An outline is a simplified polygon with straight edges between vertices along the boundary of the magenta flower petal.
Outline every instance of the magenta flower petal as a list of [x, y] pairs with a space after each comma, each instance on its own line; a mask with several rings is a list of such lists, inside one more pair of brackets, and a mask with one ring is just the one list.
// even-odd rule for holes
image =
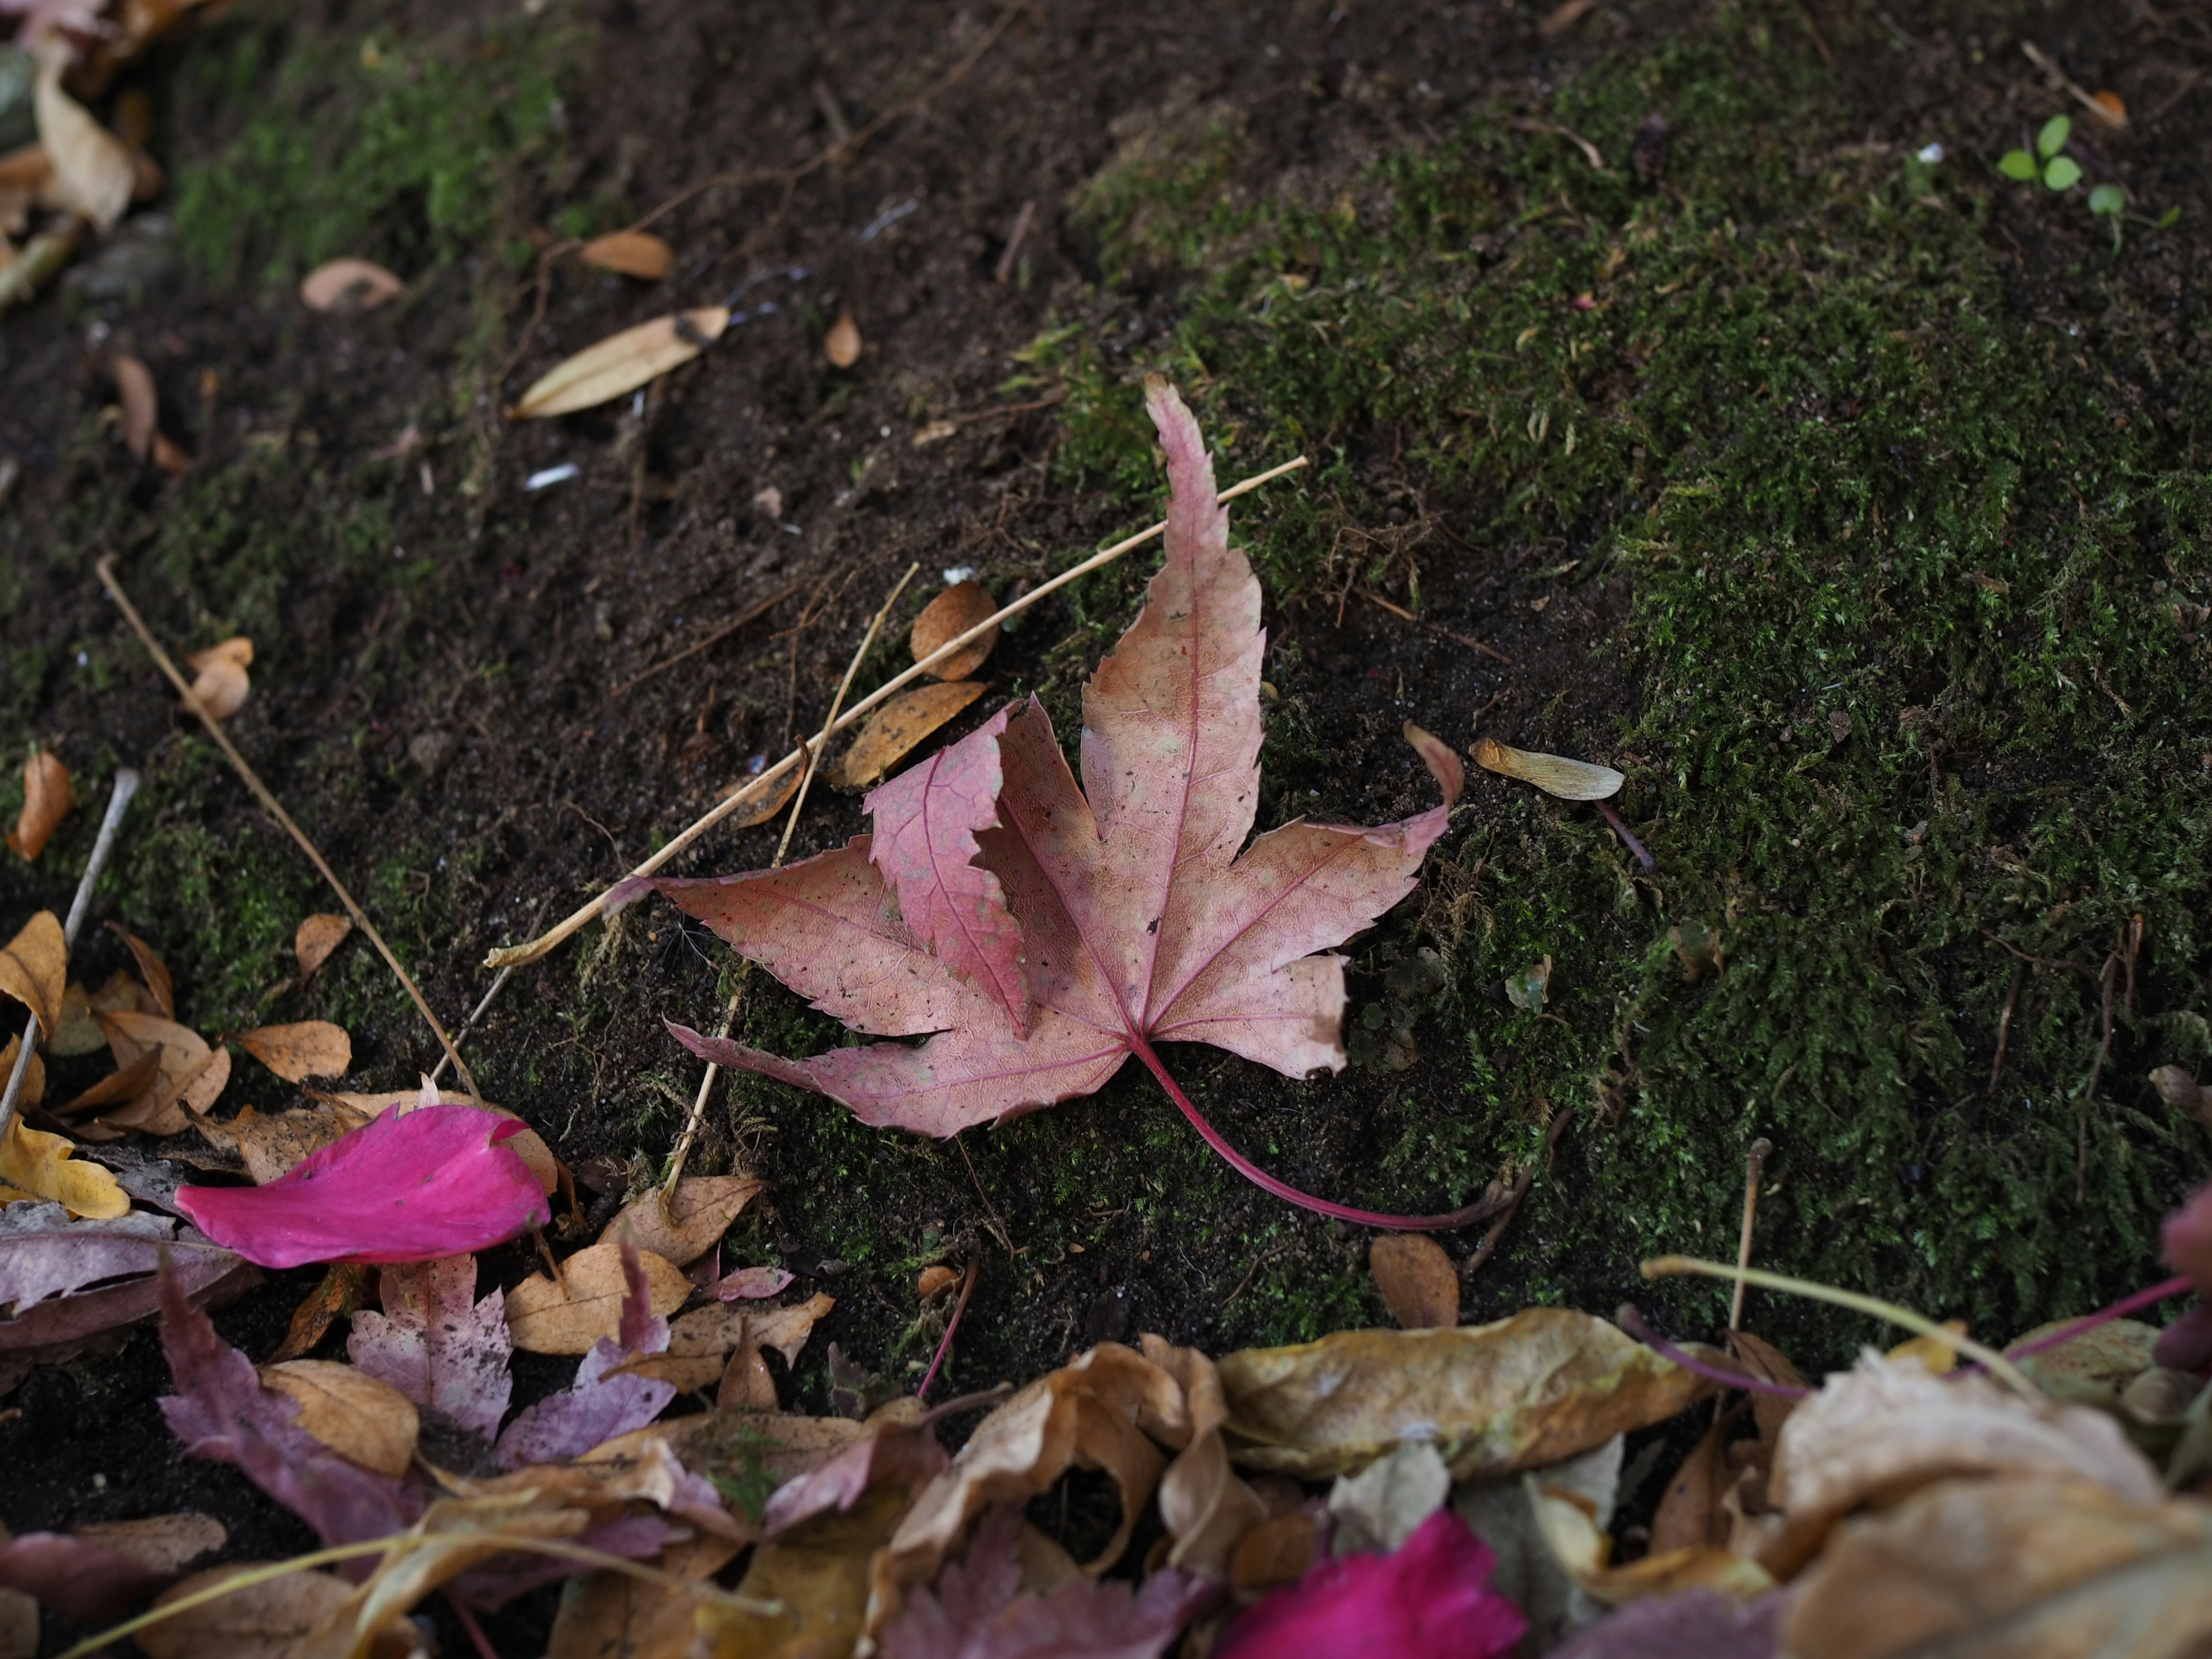
[[525, 1127], [514, 1120], [471, 1105], [428, 1105], [404, 1113], [387, 1112], [318, 1152], [275, 1182], [258, 1188], [181, 1187], [177, 1206], [210, 1237], [263, 1267], [281, 1268], [333, 1261], [402, 1264], [469, 1254], [498, 1245], [550, 1218], [545, 1196], [519, 1153], [502, 1144]]
[[1319, 1563], [1302, 1580], [1261, 1601], [1231, 1626], [1215, 1651], [1216, 1659], [1493, 1659], [1511, 1651], [1526, 1631], [1526, 1619], [1516, 1607], [1487, 1582], [1496, 1563], [1492, 1552], [1449, 1510], [1438, 1510], [1391, 1555], [1355, 1554]]

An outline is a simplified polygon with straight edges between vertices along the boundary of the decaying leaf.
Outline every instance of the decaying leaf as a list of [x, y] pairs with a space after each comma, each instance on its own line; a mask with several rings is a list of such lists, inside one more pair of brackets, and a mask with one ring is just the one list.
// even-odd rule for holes
[[828, 781], [842, 789], [860, 789], [870, 785], [982, 695], [985, 687], [980, 682], [956, 681], [917, 684], [891, 698], [872, 713], [845, 753], [830, 769]]
[[75, 1146], [67, 1137], [30, 1128], [17, 1116], [0, 1147], [0, 1204], [23, 1199], [48, 1200], [60, 1204], [74, 1215], [107, 1221], [121, 1216], [130, 1209], [130, 1200], [107, 1170], [70, 1156]]
[[143, 361], [127, 353], [116, 352], [110, 360], [110, 368], [117, 387], [122, 417], [122, 434], [126, 448], [134, 458], [143, 462], [150, 457], [159, 427], [158, 394], [151, 372]]
[[[2136, 1320], [2116, 1318], [2055, 1346], [2021, 1358], [2017, 1363], [2022, 1373], [2053, 1396], [2078, 1403], [2116, 1404], [2122, 1389], [2154, 1365], [2160, 1329]], [[2012, 1346], [2028, 1346], [2073, 1322], [2053, 1322], [2023, 1333]]]
[[418, 1264], [386, 1267], [380, 1273], [381, 1313], [365, 1310], [356, 1314], [346, 1348], [356, 1366], [392, 1385], [416, 1406], [437, 1412], [489, 1442], [496, 1435], [510, 1398], [512, 1383], [507, 1364], [514, 1346], [506, 1325], [504, 1293], [495, 1285], [480, 1301], [473, 1297], [477, 1269], [473, 1255], [462, 1255]]
[[301, 985], [305, 988], [354, 927], [350, 917], [338, 914], [318, 913], [303, 919], [295, 933], [295, 948], [299, 967]]
[[1447, 797], [1455, 800], [1464, 787], [1464, 768], [1457, 753], [1451, 747], [1412, 720], [1403, 722], [1401, 733], [1422, 759], [1425, 767], [1441, 785]]
[[[355, 1587], [332, 1571], [307, 1571], [264, 1580], [167, 1619], [138, 1633], [133, 1640], [150, 1659], [297, 1659], [307, 1639], [349, 1601]], [[265, 1564], [247, 1560], [226, 1563], [181, 1580], [155, 1600], [156, 1607], [183, 1600]]]
[[175, 1018], [175, 1004], [173, 975], [150, 945], [112, 921], [105, 926], [123, 942], [131, 953], [154, 1006], [151, 1011], [166, 1018]]
[[[736, 811], [726, 822], [732, 830], [752, 827], [775, 817], [789, 804], [803, 776], [803, 768], [792, 767], [760, 795]], [[718, 799], [726, 799], [751, 781], [749, 778], [732, 781], [718, 791]]]
[[852, 312], [848, 307], [842, 312], [824, 337], [823, 346], [824, 357], [837, 369], [849, 369], [858, 362], [863, 349], [862, 337]]
[[1473, 750], [1475, 762], [1485, 769], [1529, 783], [1554, 796], [1572, 800], [1595, 800], [1615, 795], [1625, 781], [1621, 774], [1607, 767], [1549, 754], [1516, 749], [1485, 736], [1477, 739]]
[[595, 268], [647, 281], [658, 281], [665, 277], [672, 267], [675, 252], [667, 242], [657, 236], [644, 232], [622, 231], [598, 237], [585, 243], [577, 254], [583, 263]]
[[[25, 1108], [39, 1106], [44, 1099], [45, 1082], [45, 1062], [34, 1046], [26, 1066], [18, 1103]], [[0, 1048], [0, 1080], [12, 1077], [22, 1048], [22, 1037], [19, 1035], [10, 1035], [4, 1048]]]
[[[506, 1318], [514, 1347], [532, 1352], [586, 1355], [601, 1339], [619, 1339], [627, 1284], [618, 1239], [607, 1238], [566, 1259], [561, 1265], [564, 1286], [541, 1273], [526, 1280], [506, 1297]], [[639, 1254], [650, 1292], [650, 1306], [653, 1317], [664, 1317], [683, 1304], [692, 1287], [678, 1266], [648, 1250]]]
[[42, 1034], [50, 1035], [59, 1027], [66, 979], [67, 948], [60, 921], [51, 910], [40, 910], [21, 927], [0, 953], [0, 994], [23, 1004], [37, 1017]]
[[1460, 1297], [1458, 1272], [1441, 1246], [1424, 1234], [1381, 1233], [1370, 1245], [1370, 1270], [1387, 1306], [1402, 1328], [1412, 1329], [1451, 1327], [1457, 1324]]
[[615, 1335], [601, 1337], [582, 1359], [571, 1388], [544, 1397], [524, 1410], [500, 1437], [496, 1454], [504, 1467], [556, 1462], [579, 1456], [595, 1447], [651, 1422], [677, 1395], [675, 1385], [621, 1370], [625, 1362], [665, 1352], [670, 1343], [666, 1319], [653, 1310], [653, 1290], [639, 1250], [624, 1237], [617, 1243], [625, 1287]]
[[713, 1176], [681, 1178], [664, 1208], [661, 1191], [658, 1188], [626, 1206], [606, 1228], [604, 1237], [617, 1240], [626, 1231], [638, 1247], [685, 1267], [714, 1246], [747, 1203], [766, 1186], [764, 1182], [745, 1176]]
[[[978, 582], [969, 579], [948, 586], [927, 604], [915, 618], [909, 633], [909, 644], [915, 660], [919, 664], [953, 639], [989, 619], [997, 608], [989, 592]], [[1000, 632], [995, 624], [964, 648], [928, 671], [932, 678], [940, 681], [965, 681], [990, 656]]]
[[106, 1036], [119, 1072], [130, 1072], [149, 1054], [159, 1056], [154, 1081], [122, 1109], [106, 1115], [108, 1121], [161, 1134], [176, 1134], [188, 1125], [185, 1112], [204, 1113], [214, 1103], [228, 1080], [230, 1067], [228, 1050], [213, 1049], [191, 1028], [154, 1014], [100, 1011], [95, 1016]]
[[1729, 1541], [1730, 1526], [1719, 1501], [1728, 1481], [1722, 1430], [1717, 1425], [1706, 1432], [1684, 1457], [1667, 1485], [1650, 1528], [1650, 1552], [1656, 1555], [1680, 1549], [1709, 1546], [1724, 1546]]
[[[572, 1583], [562, 1596], [544, 1659], [689, 1659], [695, 1632], [696, 1597], [614, 1571], [599, 1571]], [[729, 1540], [708, 1537], [675, 1545], [662, 1557], [661, 1567], [680, 1578], [709, 1578], [736, 1556], [741, 1546]]]
[[701, 1609], [702, 1644], [694, 1652], [723, 1659], [836, 1659], [850, 1654], [862, 1631], [868, 1601], [870, 1562], [896, 1528], [907, 1504], [906, 1493], [891, 1486], [873, 1487], [850, 1511], [829, 1511], [786, 1535], [756, 1547], [738, 1592], [749, 1597], [781, 1602], [786, 1612], [775, 1618], [713, 1607]]
[[508, 412], [511, 418], [538, 418], [587, 409], [624, 395], [694, 358], [723, 333], [730, 316], [728, 307], [714, 307], [681, 312], [621, 331], [562, 362], [532, 384]]
[[1231, 1413], [1227, 1431], [1233, 1456], [1243, 1466], [1309, 1479], [1324, 1479], [1360, 1468], [1406, 1437], [1434, 1440], [1456, 1480], [1490, 1476], [1555, 1463], [1626, 1432], [1670, 1418], [1712, 1390], [1711, 1385], [1661, 1358], [1607, 1322], [1569, 1310], [1539, 1308], [1488, 1325], [1439, 1330], [1342, 1332], [1299, 1346], [1232, 1352], [1218, 1363]]
[[399, 1390], [356, 1367], [331, 1361], [300, 1358], [274, 1364], [261, 1370], [262, 1382], [299, 1402], [296, 1423], [327, 1447], [363, 1468], [393, 1476], [404, 1474], [411, 1462], [420, 1426], [416, 1407]]
[[[639, 1374], [660, 1377], [686, 1389], [702, 1389], [723, 1375], [726, 1390], [732, 1384], [727, 1372], [735, 1369], [741, 1380], [749, 1377], [762, 1350], [773, 1348], [782, 1356], [787, 1367], [795, 1364], [816, 1324], [836, 1307], [836, 1298], [819, 1292], [804, 1303], [775, 1308], [725, 1306], [702, 1308], [680, 1316], [672, 1323], [667, 1353], [632, 1364]], [[724, 1401], [723, 1409], [776, 1410], [771, 1382], [759, 1401]], [[764, 1367], [759, 1367], [757, 1380], [769, 1382]]]
[[1667, 1595], [1693, 1590], [1716, 1590], [1747, 1601], [1773, 1588], [1773, 1579], [1759, 1564], [1717, 1546], [1697, 1545], [1647, 1555], [1623, 1567], [1608, 1566], [1611, 1540], [1577, 1498], [1547, 1490], [1539, 1474], [1526, 1477], [1530, 1503], [1547, 1540], [1556, 1557], [1581, 1588], [1606, 1605], [1616, 1605], [1650, 1595]]
[[781, 1293], [793, 1282], [793, 1275], [787, 1270], [778, 1267], [758, 1266], [738, 1269], [715, 1281], [709, 1288], [710, 1294], [723, 1302], [763, 1299]]
[[272, 1364], [307, 1356], [322, 1340], [338, 1317], [353, 1316], [363, 1304], [372, 1270], [364, 1263], [334, 1263], [327, 1267], [313, 1291], [295, 1305], [283, 1340], [270, 1358]]
[[490, 1248], [550, 1218], [538, 1179], [506, 1142], [519, 1131], [514, 1121], [473, 1107], [425, 1105], [414, 1111], [380, 1116], [313, 1154], [275, 1182], [254, 1188], [182, 1187], [177, 1206], [210, 1235], [262, 1267], [289, 1267], [338, 1260], [383, 1262], [422, 1261]]
[[51, 38], [41, 46], [33, 103], [40, 141], [52, 167], [53, 191], [61, 205], [104, 233], [113, 227], [129, 208], [137, 174], [128, 149], [62, 88], [62, 77], [68, 65], [70, 52]]
[[239, 1258], [188, 1228], [176, 1236], [173, 1219], [131, 1211], [101, 1218], [73, 1218], [58, 1201], [9, 1202], [0, 1212], [0, 1355], [54, 1350], [102, 1332], [133, 1323], [154, 1313], [158, 1297], [155, 1273], [165, 1250], [188, 1298], [204, 1298], [252, 1273]]
[[37, 750], [33, 752], [24, 764], [24, 799], [15, 830], [7, 836], [7, 845], [27, 861], [35, 860], [64, 817], [75, 804], [70, 776], [60, 759], [50, 750]]
[[331, 1145], [368, 1121], [367, 1116], [346, 1107], [329, 1105], [264, 1115], [249, 1105], [228, 1122], [207, 1122], [201, 1126], [203, 1134], [220, 1144], [227, 1144], [239, 1153], [253, 1183], [263, 1187], [283, 1177], [312, 1154]]
[[1355, 1475], [1338, 1475], [1327, 1502], [1335, 1524], [1331, 1549], [1337, 1556], [1360, 1551], [1389, 1553], [1401, 1547], [1450, 1495], [1452, 1481], [1440, 1453], [1427, 1442], [1402, 1442]]
[[[147, 1593], [170, 1576], [76, 1535], [41, 1531], [11, 1538], [0, 1532], [0, 1588], [33, 1594], [40, 1602], [76, 1623], [97, 1626], [125, 1616]], [[31, 1659], [36, 1650], [35, 1641], [22, 1659]]]
[[244, 636], [234, 636], [187, 658], [187, 664], [197, 672], [191, 690], [191, 700], [218, 722], [232, 717], [243, 705], [250, 691], [248, 668], [253, 658], [253, 642]]
[[388, 270], [367, 259], [341, 256], [316, 267], [301, 282], [300, 295], [304, 304], [317, 311], [349, 313], [372, 309], [405, 293], [405, 283]]
[[228, 1529], [213, 1516], [197, 1511], [186, 1510], [129, 1520], [94, 1522], [78, 1528], [77, 1536], [156, 1572], [178, 1572], [228, 1542]]
[[256, 1060], [289, 1082], [302, 1082], [312, 1077], [341, 1077], [351, 1066], [352, 1048], [349, 1036], [343, 1028], [326, 1021], [307, 1021], [260, 1028], [235, 1035], [232, 1039]]

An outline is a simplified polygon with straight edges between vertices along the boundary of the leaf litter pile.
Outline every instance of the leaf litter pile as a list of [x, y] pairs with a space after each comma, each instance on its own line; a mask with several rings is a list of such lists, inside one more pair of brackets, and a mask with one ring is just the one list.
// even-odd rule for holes
[[[161, 1413], [189, 1455], [233, 1465], [325, 1546], [290, 1560], [237, 1560], [221, 1522], [194, 1511], [0, 1539], [0, 1656], [40, 1652], [42, 1610], [85, 1634], [69, 1654], [395, 1656], [433, 1652], [432, 1597], [489, 1653], [477, 1615], [560, 1581], [548, 1657], [1205, 1656], [2185, 1656], [2212, 1648], [2212, 1188], [2166, 1222], [2168, 1279], [2090, 1318], [2028, 1332], [2000, 1351], [1911, 1310], [1759, 1273], [1748, 1264], [1758, 1157], [1735, 1266], [1664, 1257], [1644, 1271], [1735, 1278], [1737, 1311], [1717, 1345], [1669, 1339], [1630, 1305], [1612, 1318], [1540, 1306], [1480, 1327], [1458, 1323], [1462, 1270], [1421, 1231], [1510, 1219], [1522, 1187], [1437, 1217], [1382, 1216], [1293, 1191], [1215, 1133], [1158, 1050], [1206, 1043], [1297, 1078], [1342, 1068], [1343, 944], [1409, 893], [1461, 787], [1460, 757], [1409, 724], [1443, 804], [1376, 829], [1292, 822], [1249, 840], [1258, 803], [1260, 601], [1195, 425], [1171, 389], [1151, 391], [1171, 483], [1164, 556], [1145, 610], [1085, 689], [1079, 782], [1039, 702], [1017, 703], [885, 782], [874, 781], [950, 717], [887, 701], [830, 777], [868, 793], [872, 834], [798, 864], [717, 879], [633, 878], [609, 902], [662, 895], [872, 1043], [793, 1059], [672, 1025], [693, 1053], [823, 1093], [871, 1124], [940, 1136], [1092, 1093], [1133, 1054], [1217, 1152], [1278, 1197], [1376, 1229], [1370, 1270], [1399, 1326], [1214, 1357], [1155, 1335], [1096, 1345], [1042, 1376], [929, 1403], [985, 1257], [925, 1271], [913, 1291], [942, 1340], [911, 1395], [830, 1347], [835, 1417], [787, 1413], [769, 1352], [792, 1369], [836, 1303], [771, 1264], [725, 1262], [722, 1237], [763, 1184], [743, 1175], [679, 1177], [640, 1192], [565, 1259], [550, 1245], [580, 1231], [573, 1176], [529, 1127], [470, 1091], [315, 1092], [296, 1110], [223, 1112], [234, 1051], [299, 1085], [350, 1070], [348, 1032], [318, 1020], [206, 1036], [177, 1022], [174, 984], [155, 945], [111, 923], [134, 967], [93, 988], [68, 974], [82, 904], [23, 920], [0, 955], [0, 989], [28, 1015], [0, 1060], [0, 1386], [155, 1322], [173, 1384]], [[1742, 1321], [1749, 1286], [1838, 1301], [1913, 1334], [1814, 1383]], [[1002, 612], [956, 584], [922, 613], [911, 641], [924, 701], [971, 702]], [[264, 1363], [222, 1340], [208, 1313], [273, 1269], [325, 1270]], [[1620, 775], [1582, 762], [1483, 744], [1483, 767], [1601, 807]], [[246, 699], [250, 641], [203, 651], [177, 688], [211, 732]], [[54, 757], [33, 755], [12, 849], [34, 860], [76, 797]], [[358, 907], [299, 923], [296, 990], [346, 945]], [[69, 1101], [47, 1097], [44, 1062], [107, 1051], [112, 1071]], [[544, 1267], [510, 1291], [483, 1281], [478, 1254], [532, 1239]], [[517, 1352], [574, 1370], [518, 1407]], [[611, 270], [649, 266], [653, 249], [622, 244], [587, 255]], [[836, 719], [784, 790], [802, 803]], [[633, 372], [609, 351], [562, 384]], [[357, 272], [323, 286], [370, 303], [378, 284]], [[343, 1318], [344, 1359], [305, 1358]], [[1540, 1010], [1548, 963], [1519, 988]]]

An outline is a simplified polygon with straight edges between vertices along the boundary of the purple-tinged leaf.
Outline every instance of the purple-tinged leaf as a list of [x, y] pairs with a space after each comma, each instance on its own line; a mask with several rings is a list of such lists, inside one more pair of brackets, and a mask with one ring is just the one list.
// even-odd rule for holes
[[[0, 1320], [0, 1352], [50, 1347], [133, 1322], [155, 1312], [158, 1296], [154, 1275], [161, 1253], [167, 1249], [189, 1297], [203, 1297], [228, 1277], [252, 1272], [235, 1253], [210, 1243], [193, 1229], [173, 1239], [174, 1221], [137, 1212], [108, 1220], [72, 1219], [64, 1206], [53, 1202], [20, 1202], [0, 1208], [0, 1306], [15, 1302], [17, 1316]], [[125, 1281], [88, 1291], [82, 1287], [112, 1279]]]
[[1671, 1595], [1647, 1597], [1627, 1604], [1553, 1650], [1551, 1659], [1773, 1659], [1778, 1650], [1781, 1595], [1768, 1595], [1746, 1604], [1717, 1591], [1698, 1589]]
[[829, 1510], [848, 1511], [871, 1485], [899, 1482], [916, 1490], [946, 1468], [950, 1460], [927, 1423], [883, 1423], [819, 1466], [784, 1483], [771, 1494], [763, 1510], [763, 1525], [773, 1535]]
[[710, 1291], [722, 1302], [763, 1299], [779, 1294], [793, 1281], [793, 1275], [786, 1269], [764, 1265], [738, 1269], [712, 1284]]
[[396, 1388], [416, 1405], [440, 1413], [488, 1442], [495, 1437], [512, 1395], [509, 1364], [514, 1345], [505, 1320], [503, 1292], [495, 1285], [482, 1300], [473, 1299], [477, 1267], [474, 1256], [463, 1255], [424, 1263], [385, 1267], [380, 1274], [382, 1313], [356, 1312], [347, 1346], [349, 1356], [362, 1370]]
[[61, 1533], [33, 1533], [0, 1540], [0, 1586], [27, 1592], [65, 1618], [82, 1625], [103, 1625], [125, 1616], [153, 1588], [168, 1583], [176, 1575], [156, 1571], [92, 1542]]
[[386, 1113], [319, 1151], [275, 1182], [256, 1188], [180, 1188], [178, 1204], [209, 1236], [263, 1267], [286, 1267], [334, 1261], [394, 1263], [425, 1261], [494, 1247], [550, 1219], [542, 1188], [518, 1153], [502, 1143], [524, 1131], [518, 1121], [477, 1107], [432, 1104], [406, 1114]]
[[621, 1245], [625, 1288], [617, 1341], [602, 1337], [580, 1362], [572, 1387], [525, 1408], [498, 1439], [497, 1457], [505, 1468], [561, 1462], [579, 1456], [609, 1440], [652, 1422], [678, 1394], [676, 1384], [618, 1369], [629, 1360], [667, 1351], [669, 1339], [668, 1322], [651, 1312], [651, 1285], [635, 1246], [625, 1237]]
[[[453, 1580], [453, 1593], [472, 1608], [492, 1613], [528, 1591], [574, 1575], [579, 1570], [574, 1562], [553, 1557], [516, 1553], [495, 1556]], [[580, 1547], [632, 1560], [650, 1560], [690, 1534], [657, 1512], [619, 1516], [592, 1524], [568, 1540]]]

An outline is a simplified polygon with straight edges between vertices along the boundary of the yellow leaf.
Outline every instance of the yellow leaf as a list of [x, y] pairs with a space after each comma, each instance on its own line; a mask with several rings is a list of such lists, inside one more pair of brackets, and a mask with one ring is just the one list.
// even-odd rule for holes
[[349, 1364], [302, 1358], [262, 1368], [263, 1383], [293, 1397], [301, 1406], [295, 1421], [319, 1441], [361, 1467], [394, 1476], [404, 1474], [411, 1462], [419, 1430], [417, 1408], [397, 1389]]
[[538, 418], [591, 408], [631, 392], [698, 356], [724, 331], [729, 319], [729, 308], [713, 306], [663, 317], [611, 336], [559, 363], [532, 384], [508, 412], [511, 418]]
[[1559, 798], [1577, 800], [1595, 800], [1610, 797], [1620, 790], [1625, 781], [1622, 775], [1610, 768], [1546, 753], [1516, 749], [1486, 737], [1477, 739], [1472, 752], [1479, 765], [1490, 771], [1529, 783]]
[[7, 1140], [0, 1145], [0, 1203], [29, 1197], [61, 1202], [73, 1215], [97, 1219], [113, 1219], [130, 1210], [130, 1200], [111, 1173], [100, 1166], [72, 1158], [73, 1143], [64, 1136], [29, 1128], [19, 1118], [12, 1125]]
[[[44, 1061], [34, 1048], [27, 1064], [19, 1103], [25, 1107], [35, 1107], [43, 1101], [45, 1084]], [[22, 1040], [20, 1035], [10, 1036], [4, 1049], [0, 1049], [0, 1085], [12, 1075], [21, 1049]]]
[[67, 950], [60, 921], [51, 910], [41, 910], [27, 921], [0, 952], [0, 993], [26, 1005], [38, 1018], [42, 1036], [50, 1036], [59, 1027], [66, 975]]

